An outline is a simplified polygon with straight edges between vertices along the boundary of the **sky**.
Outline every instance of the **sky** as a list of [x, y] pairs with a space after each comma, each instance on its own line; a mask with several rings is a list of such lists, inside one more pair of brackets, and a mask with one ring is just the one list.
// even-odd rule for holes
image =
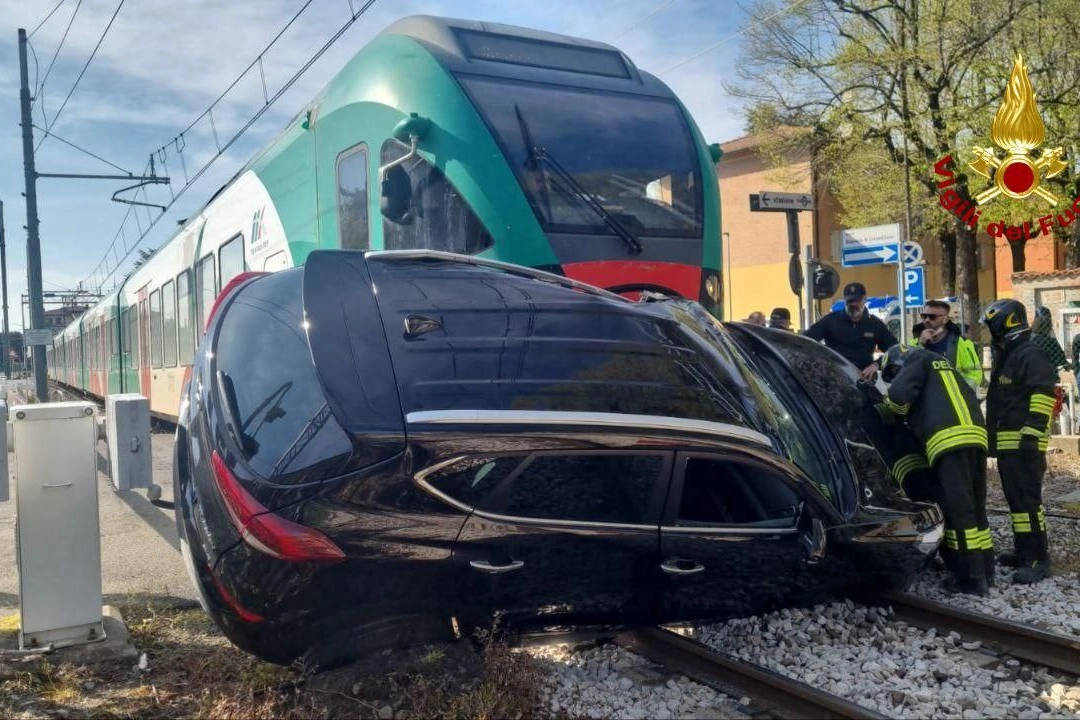
[[[36, 170], [45, 173], [142, 174], [154, 153], [157, 172], [172, 176], [172, 185], [152, 187], [146, 199], [172, 205], [167, 212], [112, 202], [111, 195], [131, 183], [109, 180], [39, 178], [37, 189], [44, 291], [89, 288], [101, 282], [100, 262], [107, 251], [117, 260], [129, 251], [118, 272], [121, 278], [138, 254], [134, 241], [157, 220], [138, 248], [154, 249], [168, 240], [181, 221], [197, 210], [296, 114], [364, 44], [399, 17], [426, 14], [506, 23], [610, 43], [625, 52], [638, 67], [664, 80], [687, 106], [708, 142], [722, 142], [744, 134], [743, 103], [726, 95], [721, 83], [732, 76], [746, 15], [742, 2], [723, 0], [376, 0], [301, 77], [174, 202], [173, 196], [207, 161], [265, 104], [262, 77], [271, 96], [340, 29], [366, 0], [313, 0], [263, 57], [262, 61], [214, 106], [212, 126], [204, 113], [244, 71], [304, 5], [304, 0], [95, 0], [0, 0], [0, 190], [6, 233], [10, 323], [13, 331], [23, 328], [20, 298], [26, 291], [26, 207], [19, 95], [18, 28], [31, 32], [28, 71], [34, 101], [33, 124], [51, 130], [50, 137], [35, 129]], [[179, 166], [176, 139], [188, 126], [183, 141], [184, 167]], [[90, 151], [117, 168], [79, 152], [63, 140]], [[56, 12], [34, 31], [55, 6]]]

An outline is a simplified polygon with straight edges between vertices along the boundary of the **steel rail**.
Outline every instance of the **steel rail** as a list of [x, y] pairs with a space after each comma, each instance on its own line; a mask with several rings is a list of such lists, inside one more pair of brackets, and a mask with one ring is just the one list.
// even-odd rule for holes
[[624, 632], [614, 637], [617, 644], [650, 660], [701, 682], [728, 687], [760, 700], [784, 718], [889, 718], [873, 710], [759, 666], [737, 660], [714, 651], [703, 644], [662, 628], [644, 628]]
[[895, 609], [895, 617], [918, 627], [954, 631], [966, 638], [979, 641], [1016, 658], [1080, 676], [1080, 639], [1044, 630], [1025, 624], [963, 609], [903, 593], [891, 593], [884, 599]]

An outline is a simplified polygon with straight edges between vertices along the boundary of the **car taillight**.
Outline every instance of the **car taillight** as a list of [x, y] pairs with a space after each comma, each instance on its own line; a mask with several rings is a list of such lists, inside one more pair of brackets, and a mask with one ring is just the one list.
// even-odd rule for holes
[[255, 271], [241, 273], [229, 281], [218, 295], [213, 304], [207, 316], [203, 333], [209, 328], [212, 320], [216, 312], [225, 298], [235, 289], [240, 285], [252, 278], [270, 274], [266, 272], [256, 272]]
[[312, 561], [323, 562], [337, 562], [346, 558], [344, 552], [322, 533], [314, 529], [288, 520], [270, 512], [245, 490], [229, 469], [218, 452], [214, 451], [211, 460], [215, 478], [226, 508], [234, 525], [240, 533], [245, 543], [259, 551], [282, 560], [296, 562]]

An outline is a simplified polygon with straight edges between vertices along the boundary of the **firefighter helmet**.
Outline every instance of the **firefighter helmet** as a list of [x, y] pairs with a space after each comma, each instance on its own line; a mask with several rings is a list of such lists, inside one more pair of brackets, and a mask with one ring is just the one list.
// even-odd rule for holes
[[889, 348], [882, 359], [881, 379], [887, 383], [891, 383], [902, 368], [906, 360], [908, 355], [914, 348], [900, 344], [896, 344]]
[[1013, 299], [1001, 299], [993, 302], [986, 308], [981, 320], [987, 327], [993, 339], [999, 341], [1015, 335], [1029, 329], [1025, 305]]

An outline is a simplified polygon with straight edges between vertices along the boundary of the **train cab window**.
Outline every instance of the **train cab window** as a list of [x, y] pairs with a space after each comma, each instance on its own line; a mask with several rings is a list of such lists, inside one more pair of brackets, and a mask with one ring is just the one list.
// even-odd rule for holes
[[[214, 342], [215, 384], [222, 395], [221, 407], [236, 417], [226, 420], [239, 452], [257, 475], [276, 483], [301, 483], [321, 474], [331, 474], [344, 465], [354, 448], [329, 409], [311, 358], [311, 353], [303, 327], [302, 285], [298, 274], [276, 273], [242, 288], [223, 316]], [[273, 363], [252, 363], [252, 357], [274, 357]]]
[[162, 312], [161, 295], [160, 291], [155, 291], [150, 294], [150, 350], [151, 366], [155, 368], [162, 368]]
[[202, 259], [196, 267], [196, 337], [201, 336], [205, 329], [205, 320], [216, 298], [217, 294], [214, 254], [209, 254]]
[[763, 466], [717, 458], [691, 457], [686, 459], [681, 494], [678, 504], [677, 525], [748, 525], [756, 527], [783, 528], [794, 527], [801, 503], [798, 497], [782, 478]]
[[223, 287], [233, 278], [245, 271], [243, 240], [242, 234], [237, 234], [223, 245], [219, 251], [219, 257], [221, 286]]
[[178, 361], [180, 365], [187, 366], [192, 364], [194, 352], [194, 338], [192, 320], [192, 302], [190, 282], [190, 271], [185, 270], [176, 277], [177, 305], [178, 353]]
[[175, 367], [177, 363], [176, 328], [176, 301], [175, 290], [173, 281], [169, 281], [162, 286], [162, 330], [163, 336], [162, 340], [163, 366], [168, 367]]
[[[384, 249], [431, 249], [463, 254], [476, 254], [493, 245], [493, 239], [460, 193], [445, 177], [442, 171], [421, 157], [417, 156], [390, 170], [384, 183], [383, 212]], [[386, 164], [408, 153], [407, 146], [392, 138], [383, 144], [380, 164]], [[388, 192], [394, 194], [391, 201], [385, 196]]]
[[369, 247], [368, 237], [369, 229], [367, 148], [361, 145], [359, 148], [347, 150], [338, 157], [337, 170], [339, 229], [341, 247], [345, 249], [365, 249]]
[[519, 517], [575, 521], [634, 524], [649, 522], [660, 501], [659, 493], [666, 489], [666, 482], [661, 483], [661, 470], [665, 464], [663, 455], [594, 453], [575, 455], [536, 455], [508, 484], [503, 514]]

